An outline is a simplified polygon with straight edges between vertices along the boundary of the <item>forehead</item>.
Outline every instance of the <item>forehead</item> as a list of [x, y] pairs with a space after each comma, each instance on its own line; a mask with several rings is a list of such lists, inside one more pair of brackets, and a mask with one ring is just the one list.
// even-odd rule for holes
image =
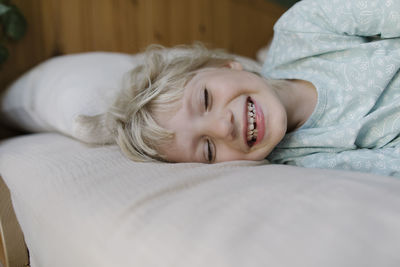
[[173, 138], [166, 144], [161, 145], [160, 150], [166, 160], [174, 162], [190, 162], [203, 161], [197, 151], [196, 143], [195, 143], [192, 137], [193, 129], [192, 120], [189, 109], [187, 104], [182, 100], [176, 112], [164, 113], [158, 115], [159, 122], [162, 127], [173, 133]]
[[167, 144], [165, 144], [160, 147], [160, 151], [168, 161], [179, 162], [203, 162], [204, 160], [201, 153], [198, 149], [196, 142], [193, 138], [193, 121], [196, 110], [197, 96], [201, 96], [195, 93], [199, 91], [195, 88], [199, 88], [209, 72], [205, 68], [194, 73], [189, 78], [184, 87], [183, 93], [181, 98], [173, 103], [167, 112], [155, 112], [156, 121], [159, 125], [173, 134], [173, 139]]
[[[179, 98], [174, 99], [174, 101], [161, 101], [166, 103], [165, 106], [156, 107], [154, 110], [155, 117], [157, 122], [162, 126], [163, 122], [170, 120], [173, 117], [181, 110], [186, 108], [190, 110], [190, 105], [195, 101], [191, 98], [195, 97], [196, 89], [200, 89], [207, 79], [215, 76], [218, 72], [218, 68], [204, 68], [199, 70], [188, 75], [187, 79], [183, 86], [183, 90], [179, 92]], [[178, 88], [172, 88], [172, 90], [179, 90]], [[185, 107], [186, 104], [189, 107]]]

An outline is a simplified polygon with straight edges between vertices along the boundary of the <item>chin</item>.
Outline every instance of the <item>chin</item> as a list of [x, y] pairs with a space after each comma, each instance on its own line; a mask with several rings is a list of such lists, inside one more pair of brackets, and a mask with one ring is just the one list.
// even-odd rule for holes
[[264, 151], [263, 152], [261, 148], [259, 151], [254, 151], [252, 155], [248, 158], [251, 158], [248, 160], [257, 161], [261, 161], [265, 159], [271, 152], [273, 150]]

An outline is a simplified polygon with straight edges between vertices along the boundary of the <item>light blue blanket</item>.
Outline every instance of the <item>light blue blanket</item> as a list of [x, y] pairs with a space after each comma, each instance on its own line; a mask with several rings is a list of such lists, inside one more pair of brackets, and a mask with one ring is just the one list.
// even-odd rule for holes
[[377, 0], [359, 1], [337, 0], [304, 0], [297, 4], [281, 17], [274, 28], [275, 32], [274, 39], [263, 67], [263, 76], [273, 79], [302, 79], [312, 82], [318, 91], [318, 103], [312, 115], [301, 128], [287, 135], [268, 158], [271, 162], [289, 164], [308, 167], [345, 169], [369, 172], [400, 177], [400, 80], [398, 71], [400, 66], [400, 0]]

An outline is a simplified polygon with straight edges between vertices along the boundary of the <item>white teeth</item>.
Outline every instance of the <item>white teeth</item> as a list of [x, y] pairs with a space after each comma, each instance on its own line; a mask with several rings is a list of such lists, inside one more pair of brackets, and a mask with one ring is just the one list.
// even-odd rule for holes
[[256, 121], [256, 113], [254, 104], [250, 102], [248, 102], [248, 126], [247, 137], [247, 141], [251, 141], [251, 140], [255, 141], [257, 138], [257, 129], [255, 129], [255, 125], [254, 124]]

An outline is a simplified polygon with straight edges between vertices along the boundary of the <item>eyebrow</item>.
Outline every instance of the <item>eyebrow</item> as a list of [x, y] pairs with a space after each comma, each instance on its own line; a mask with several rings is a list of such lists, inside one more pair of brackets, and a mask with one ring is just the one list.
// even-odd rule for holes
[[[204, 157], [204, 151], [201, 140], [203, 139], [199, 138], [198, 138], [191, 136], [189, 142], [189, 153], [187, 153], [188, 159], [190, 159], [190, 162], [207, 162], [207, 161]], [[186, 152], [188, 151], [185, 148]]]
[[[194, 76], [193, 78], [192, 76], [192, 80], [186, 85], [187, 87], [190, 82], [192, 87], [190, 92], [189, 103], [187, 103], [187, 108], [190, 115], [194, 115], [192, 114], [198, 115], [196, 114], [200, 112], [199, 96], [199, 92], [202, 92], [198, 88], [199, 81], [193, 81]], [[194, 155], [195, 155], [194, 159], [195, 161], [204, 162], [208, 162], [206, 157], [205, 157], [203, 144], [202, 139], [202, 138], [195, 137], [191, 137], [192, 139], [190, 143], [191, 143], [191, 148], [195, 151]], [[200, 147], [200, 157], [198, 156], [199, 152], [198, 151]]]
[[192, 80], [192, 87], [193, 87], [191, 91], [191, 104], [190, 109], [191, 107], [191, 112], [200, 112], [201, 110], [201, 106], [200, 108], [201, 102], [199, 104], [200, 97], [199, 99], [199, 94], [201, 94], [201, 87], [199, 90], [199, 81], [198, 81], [193, 82]]
[[[203, 145], [201, 141], [201, 138], [200, 140], [199, 138], [198, 145], [196, 145], [196, 152], [196, 157], [195, 157], [198, 161], [203, 163], [203, 162], [207, 161], [204, 157], [204, 152]], [[197, 152], [199, 149], [200, 151], [201, 152]], [[199, 158], [197, 155], [197, 154], [199, 154]]]

